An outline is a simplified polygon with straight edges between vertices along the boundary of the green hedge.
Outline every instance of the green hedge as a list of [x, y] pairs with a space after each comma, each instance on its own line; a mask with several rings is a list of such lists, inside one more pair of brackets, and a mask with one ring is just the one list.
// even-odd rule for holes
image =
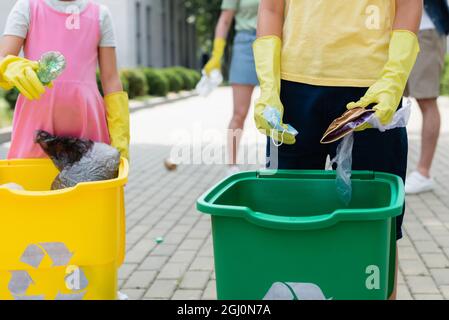
[[169, 90], [172, 92], [178, 92], [184, 89], [184, 83], [183, 79], [176, 71], [171, 68], [165, 68], [167, 69], [162, 69], [161, 71], [165, 76], [168, 80], [169, 84]]
[[167, 77], [162, 71], [151, 68], [144, 68], [143, 72], [146, 78], [147, 83], [149, 87], [148, 94], [152, 96], [166, 96], [170, 90], [169, 81]]
[[121, 71], [121, 76], [125, 78], [128, 83], [128, 89], [127, 91], [130, 99], [137, 98], [135, 97], [144, 96], [148, 94], [149, 88], [144, 72], [140, 69], [125, 69]]
[[[200, 72], [183, 67], [172, 67], [163, 69], [147, 68], [142, 68], [124, 69], [120, 71], [120, 77], [124, 91], [128, 92], [131, 99], [141, 96], [165, 96], [170, 92], [178, 92], [184, 90], [193, 90], [201, 78]], [[6, 92], [0, 89], [0, 100], [3, 99], [7, 101], [11, 109], [14, 109], [19, 92], [15, 89]], [[99, 71], [97, 71], [96, 78], [97, 84], [101, 94], [103, 95], [103, 90]]]

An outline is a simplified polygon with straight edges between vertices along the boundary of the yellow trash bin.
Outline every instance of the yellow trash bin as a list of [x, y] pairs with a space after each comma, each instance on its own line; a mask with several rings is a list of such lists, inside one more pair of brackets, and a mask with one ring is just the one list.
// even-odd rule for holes
[[73, 299], [100, 300], [117, 299], [117, 270], [123, 262], [125, 253], [125, 227], [124, 186], [127, 182], [129, 169], [128, 162], [122, 159], [118, 178], [113, 180], [78, 184], [72, 188], [55, 191], [47, 191], [58, 172], [50, 160], [22, 160], [0, 161], [0, 185], [13, 182], [23, 186], [26, 191], [18, 191], [0, 188], [0, 299], [68, 300]]

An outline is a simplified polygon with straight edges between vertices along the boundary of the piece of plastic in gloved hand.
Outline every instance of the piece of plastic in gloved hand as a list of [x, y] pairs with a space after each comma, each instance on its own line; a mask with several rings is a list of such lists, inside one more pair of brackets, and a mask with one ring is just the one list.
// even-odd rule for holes
[[216, 69], [211, 71], [209, 75], [208, 75], [203, 71], [202, 77], [196, 87], [196, 91], [200, 96], [205, 97], [206, 97], [214, 90], [223, 82], [223, 77], [220, 71], [221, 70]]
[[357, 128], [368, 121], [373, 115], [375, 111], [370, 109], [359, 108], [355, 108], [345, 112], [342, 116], [334, 120], [328, 128], [322, 138], [321, 141], [322, 144], [327, 144], [335, 142], [341, 139], [346, 136], [352, 132]]
[[402, 107], [396, 111], [391, 122], [387, 125], [383, 125], [375, 115], [369, 118], [367, 121], [373, 128], [377, 129], [382, 132], [393, 129], [397, 128], [406, 127], [409, 121], [411, 114], [411, 107], [412, 103], [410, 99], [405, 99], [403, 102]]
[[287, 125], [287, 126], [286, 130], [285, 128], [281, 126], [281, 115], [279, 110], [271, 106], [268, 106], [264, 109], [263, 116], [268, 123], [271, 127], [279, 132], [284, 132], [284, 131], [294, 136], [298, 135], [298, 131], [290, 125]]
[[79, 183], [86, 182], [103, 181], [117, 178], [120, 162], [120, 154], [118, 150], [104, 143], [97, 143], [90, 140], [81, 139], [70, 137], [58, 137], [41, 130], [36, 133], [36, 143], [38, 143], [60, 171], [58, 175], [55, 179], [51, 187], [52, 190], [56, 190], [73, 187]]
[[64, 70], [66, 66], [66, 61], [64, 56], [59, 52], [50, 51], [42, 55], [42, 56], [38, 62], [39, 68], [37, 71], [37, 75], [40, 81], [45, 85], [49, 84], [58, 77], [59, 77]]

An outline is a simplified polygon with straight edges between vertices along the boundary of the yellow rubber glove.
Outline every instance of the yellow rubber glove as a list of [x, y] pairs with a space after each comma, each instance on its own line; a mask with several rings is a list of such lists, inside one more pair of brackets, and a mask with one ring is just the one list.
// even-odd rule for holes
[[111, 145], [117, 149], [121, 154], [122, 157], [129, 159], [130, 130], [129, 109], [129, 101], [127, 93], [122, 91], [106, 95], [104, 99], [106, 107], [108, 125], [111, 141]]
[[259, 38], [254, 42], [253, 47], [256, 68], [261, 90], [261, 97], [256, 101], [255, 112], [255, 117], [256, 127], [264, 134], [271, 137], [276, 141], [287, 144], [294, 144], [296, 141], [295, 137], [298, 132], [290, 126], [282, 123], [284, 108], [280, 100], [280, 85], [281, 81], [280, 77], [281, 69], [281, 48], [282, 42], [280, 38], [276, 36], [267, 36]]
[[213, 70], [217, 69], [221, 71], [221, 62], [224, 52], [225, 46], [226, 48], [226, 43], [225, 39], [220, 38], [216, 38], [214, 41], [212, 56], [211, 58], [205, 66], [204, 69], [207, 75], [211, 75], [210, 74]]
[[20, 93], [30, 100], [38, 100], [45, 92], [45, 87], [38, 78], [36, 71], [39, 66], [37, 62], [28, 60], [20, 57], [9, 55], [0, 62], [0, 87], [6, 90], [11, 90], [14, 86], [18, 89]]
[[[389, 49], [389, 57], [387, 62], [382, 71], [380, 79], [369, 88], [365, 95], [357, 102], [352, 102], [347, 105], [348, 110], [358, 107], [365, 108], [372, 104], [376, 105], [372, 108], [376, 110], [375, 115], [383, 126], [390, 123], [402, 99], [406, 84], [417, 58], [419, 51], [419, 44], [417, 36], [412, 31], [402, 30], [397, 30], [392, 33]], [[356, 131], [361, 131], [371, 127], [368, 123], [356, 129]]]

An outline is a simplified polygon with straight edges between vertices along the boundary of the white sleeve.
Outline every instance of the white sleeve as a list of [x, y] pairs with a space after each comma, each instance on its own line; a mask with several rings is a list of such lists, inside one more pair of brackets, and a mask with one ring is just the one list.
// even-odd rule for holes
[[8, 35], [17, 36], [25, 39], [27, 35], [29, 29], [30, 23], [30, 7], [29, 0], [18, 0], [11, 11], [8, 17], [6, 24], [4, 35]]
[[102, 5], [101, 6], [100, 17], [101, 39], [100, 43], [100, 47], [116, 47], [116, 41], [113, 21], [112, 16], [109, 10], [106, 6]]

